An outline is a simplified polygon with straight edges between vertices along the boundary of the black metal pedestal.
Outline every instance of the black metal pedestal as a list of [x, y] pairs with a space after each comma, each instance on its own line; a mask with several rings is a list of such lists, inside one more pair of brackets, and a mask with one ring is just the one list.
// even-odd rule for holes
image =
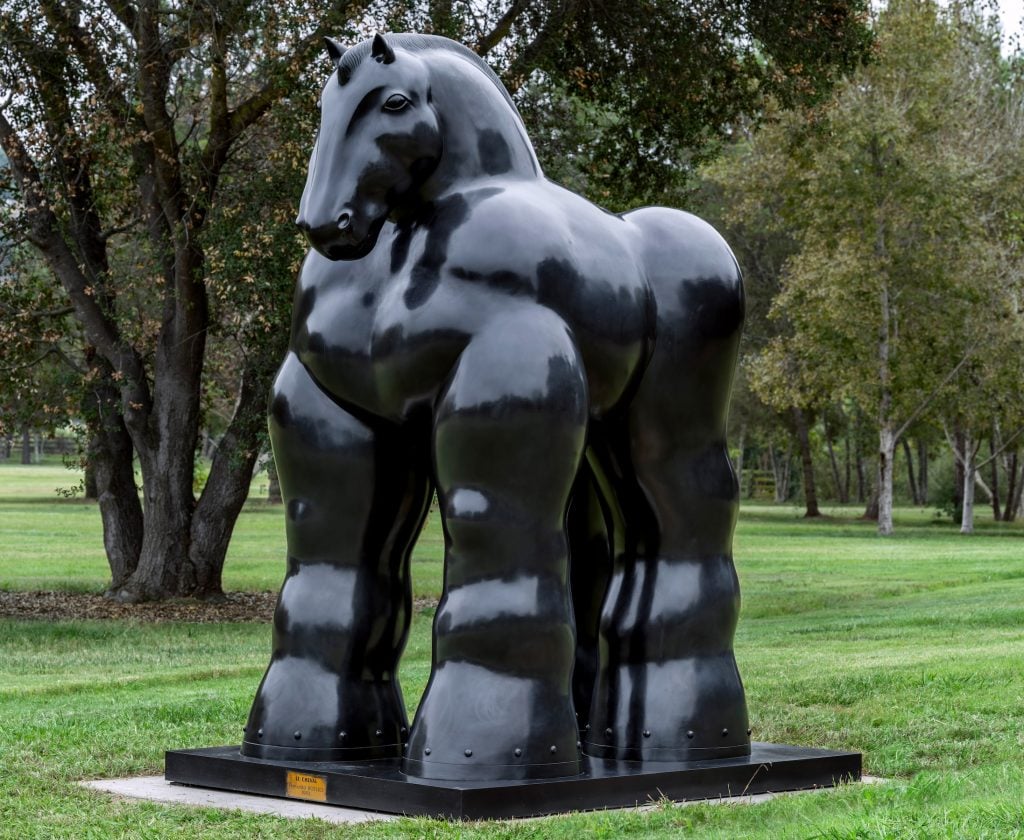
[[466, 819], [522, 817], [573, 811], [637, 806], [664, 798], [679, 801], [828, 787], [861, 778], [861, 754], [755, 742], [750, 757], [654, 765], [584, 757], [584, 773], [573, 777], [533, 781], [499, 782], [458, 782], [415, 779], [401, 773], [398, 759], [357, 762], [292, 762], [242, 757], [237, 746], [167, 751], [165, 773], [168, 781], [202, 787], [323, 802], [329, 804], [397, 814]]

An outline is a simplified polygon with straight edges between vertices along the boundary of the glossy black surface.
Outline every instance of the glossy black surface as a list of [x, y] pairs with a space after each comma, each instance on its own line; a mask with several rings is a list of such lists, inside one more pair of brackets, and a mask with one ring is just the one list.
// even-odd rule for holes
[[667, 799], [683, 801], [827, 787], [861, 779], [861, 755], [854, 753], [761, 743], [752, 745], [750, 756], [686, 763], [617, 761], [584, 757], [579, 776], [539, 781], [442, 781], [411, 778], [401, 772], [400, 759], [343, 763], [339, 762], [303, 763], [249, 759], [239, 756], [237, 746], [167, 752], [165, 778], [178, 783], [280, 797], [288, 797], [286, 775], [289, 769], [323, 778], [325, 803], [413, 816], [473, 819], [525, 817], [579, 810], [631, 807]]
[[[737, 262], [720, 236], [695, 216], [661, 207], [613, 215], [544, 178], [518, 114], [494, 74], [469, 51], [443, 38], [396, 35], [330, 51], [339, 66], [322, 91], [322, 122], [297, 220], [313, 245], [297, 281], [291, 349], [275, 384], [270, 413], [273, 446], [288, 514], [288, 568], [275, 619], [273, 656], [246, 726], [244, 755], [305, 760], [400, 756], [410, 776], [438, 779], [536, 779], [579, 774], [581, 754], [658, 763], [749, 753], [748, 712], [731, 647], [740, 597], [730, 552], [738, 493], [725, 442], [727, 403], [744, 312]], [[445, 585], [434, 623], [433, 672], [410, 731], [395, 670], [410, 624], [409, 553], [435, 489], [445, 533]]]

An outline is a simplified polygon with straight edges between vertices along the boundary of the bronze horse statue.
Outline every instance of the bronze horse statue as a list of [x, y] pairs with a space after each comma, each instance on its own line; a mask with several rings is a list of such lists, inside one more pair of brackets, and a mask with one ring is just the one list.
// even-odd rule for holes
[[[729, 247], [709, 225], [688, 213], [653, 206], [615, 216], [545, 178], [513, 102], [491, 69], [469, 50], [445, 38], [404, 34], [371, 38], [349, 49], [327, 40], [335, 71], [322, 90], [322, 118], [297, 221], [312, 245], [298, 279], [290, 348], [273, 387], [269, 411], [272, 442], [287, 513], [287, 572], [275, 614], [272, 658], [249, 715], [242, 751], [246, 756], [313, 761], [401, 758], [405, 774], [434, 779], [537, 779], [579, 774], [582, 756], [670, 763], [750, 754], [745, 697], [732, 649], [740, 595], [730, 549], [739, 495], [725, 440], [728, 401], [744, 309], [740, 272]], [[410, 729], [396, 671], [411, 617], [410, 553], [436, 490], [445, 541], [444, 591], [434, 618], [432, 673]]]

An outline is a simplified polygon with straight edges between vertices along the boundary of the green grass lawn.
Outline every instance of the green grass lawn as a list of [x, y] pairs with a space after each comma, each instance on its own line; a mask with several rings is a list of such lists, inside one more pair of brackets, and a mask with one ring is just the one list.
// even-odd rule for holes
[[[746, 508], [737, 531], [736, 556], [745, 601], [736, 646], [757, 739], [863, 751], [866, 772], [889, 780], [740, 807], [660, 805], [648, 811], [572, 815], [527, 822], [459, 825], [419, 819], [338, 829], [327, 824], [117, 800], [76, 787], [78, 779], [161, 772], [164, 749], [236, 742], [268, 654], [270, 628], [259, 625], [145, 624], [130, 622], [41, 622], [0, 620], [0, 838], [215, 837], [467, 837], [964, 838], [1024, 838], [1024, 528], [980, 521], [975, 537], [961, 537], [951, 523], [933, 521], [931, 511], [898, 510], [896, 537], [881, 540], [853, 509], [831, 511], [827, 522], [804, 522], [791, 506]], [[57, 499], [52, 487], [75, 482], [58, 468], [2, 466], [0, 470], [0, 588], [102, 590], [106, 572], [95, 505]], [[252, 501], [241, 517], [224, 574], [228, 589], [275, 589], [284, 571], [281, 510]], [[417, 614], [401, 673], [410, 712], [429, 675], [429, 610]], [[414, 558], [416, 593], [435, 597], [440, 587], [442, 545], [436, 517], [431, 519]]]

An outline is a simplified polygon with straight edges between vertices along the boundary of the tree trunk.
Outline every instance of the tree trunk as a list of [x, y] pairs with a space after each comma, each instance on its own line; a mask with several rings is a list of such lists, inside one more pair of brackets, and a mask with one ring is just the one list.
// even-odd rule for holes
[[954, 453], [954, 510], [953, 519], [956, 524], [962, 524], [965, 479], [964, 470], [965, 455], [966, 453], [964, 432], [957, 426], [953, 437]]
[[259, 451], [265, 420], [266, 395], [260, 378], [251, 371], [245, 371], [232, 419], [227, 430], [218, 443], [206, 485], [199, 500], [193, 517], [189, 560], [195, 572], [196, 583], [191, 595], [207, 600], [223, 599], [222, 572], [234, 525], [247, 497]]
[[878, 532], [882, 535], [891, 535], [893, 531], [893, 471], [895, 446], [896, 442], [892, 428], [888, 425], [883, 425], [879, 432], [878, 502]]
[[917, 484], [920, 501], [919, 503], [922, 507], [927, 505], [929, 496], [928, 487], [928, 459], [927, 442], [923, 437], [919, 437], [917, 442], [918, 454], [918, 479]]
[[841, 478], [833, 443], [833, 437], [828, 426], [827, 414], [824, 421], [825, 427], [825, 437], [830, 463], [831, 472], [836, 493], [836, 497], [841, 504], [848, 502], [849, 467], [849, 453], [847, 445], [846, 476], [846, 485]]
[[82, 406], [91, 432], [87, 460], [96, 483], [96, 493], [102, 521], [104, 545], [111, 573], [111, 582], [106, 592], [111, 598], [123, 587], [137, 567], [143, 540], [144, 524], [142, 510], [135, 481], [132, 443], [118, 408], [119, 394], [111, 384], [98, 386], [87, 394]]
[[850, 421], [847, 419], [846, 435], [844, 437], [844, 481], [841, 499], [844, 503], [848, 503], [850, 499], [851, 477], [851, 465], [850, 428]]
[[805, 414], [801, 408], [793, 406], [792, 414], [797, 437], [801, 460], [805, 500], [805, 518], [820, 517], [815, 481], [813, 461], [810, 446], [808, 425]]
[[1006, 456], [1006, 470], [1008, 478], [1007, 501], [1003, 511], [1003, 521], [1009, 522], [1014, 520], [1020, 500], [1021, 481], [1024, 480], [1024, 474], [1018, 481], [1018, 449]]
[[975, 463], [975, 454], [976, 448], [969, 431], [964, 436], [964, 451], [963, 472], [964, 478], [962, 495], [963, 501], [960, 534], [972, 534], [974, 530]]
[[901, 441], [907, 464], [909, 485], [912, 502], [916, 505], [920, 505], [919, 493], [916, 481], [913, 459], [910, 445], [908, 440], [905, 436]]
[[[97, 484], [96, 471], [95, 465], [91, 457], [87, 457], [85, 460], [83, 484], [84, 488], [84, 498], [88, 500], [98, 500], [99, 496], [99, 492]], [[93, 443], [90, 442], [90, 448]]]
[[864, 520], [877, 522], [879, 518], [879, 496], [877, 482], [877, 477], [875, 482], [872, 486], [868, 496], [864, 512], [861, 518]]
[[22, 429], [22, 444], [21, 461], [22, 465], [30, 465], [32, 462], [32, 442], [30, 429], [27, 426]]
[[267, 464], [268, 482], [267, 502], [271, 504], [282, 504], [282, 497], [279, 479], [273, 454], [271, 453]]
[[[743, 472], [746, 429], [745, 422], [740, 428], [737, 455], [735, 466], [738, 486], [739, 498], [744, 499], [744, 476]], [[280, 500], [280, 493], [278, 490], [278, 503]], [[276, 468], [273, 476], [276, 481]], [[271, 462], [273, 465], [273, 460], [271, 457]]]
[[854, 428], [854, 455], [857, 477], [857, 503], [865, 503], [867, 492], [867, 482], [864, 467], [864, 460], [860, 436], [860, 429], [859, 410]]
[[998, 522], [1001, 518], [1001, 508], [999, 490], [999, 475], [998, 458], [996, 448], [996, 435], [994, 432], [989, 439], [989, 447], [992, 476], [991, 493], [991, 503], [994, 515], [994, 521]]
[[1018, 478], [1016, 498], [1016, 502], [1013, 508], [1014, 512], [1013, 516], [1016, 518], [1024, 518], [1024, 465], [1022, 465]]
[[785, 503], [789, 496], [790, 463], [791, 457], [790, 451], [787, 450], [783, 459], [777, 459], [774, 446], [769, 446], [769, 452], [774, 481], [774, 503], [779, 504]]

